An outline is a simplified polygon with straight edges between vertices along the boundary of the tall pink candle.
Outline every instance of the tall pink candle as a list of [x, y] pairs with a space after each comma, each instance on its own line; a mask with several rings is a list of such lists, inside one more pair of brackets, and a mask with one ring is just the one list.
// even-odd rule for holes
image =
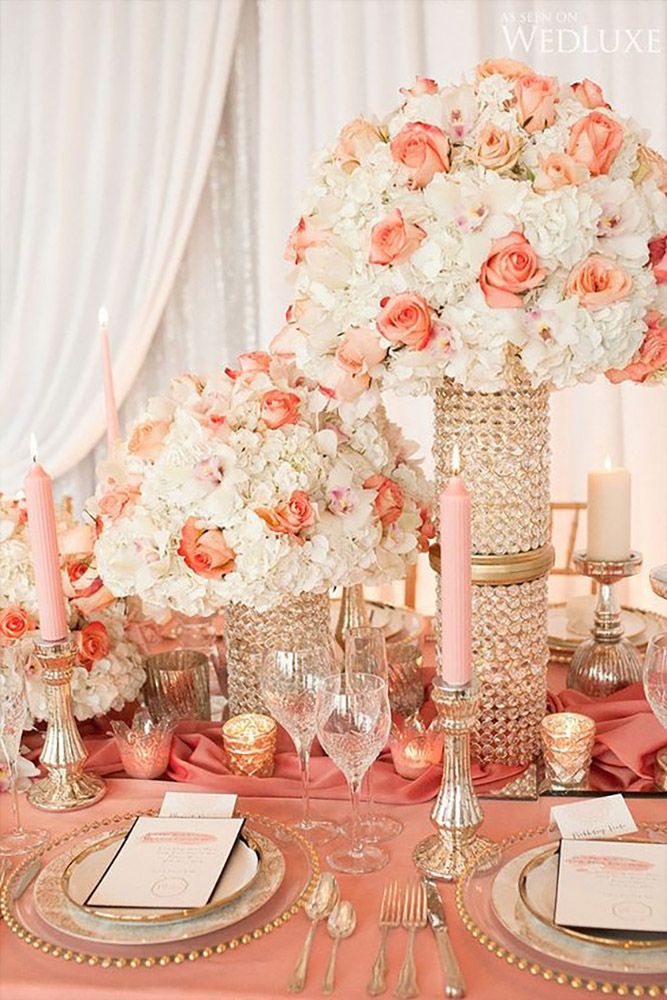
[[470, 682], [472, 667], [471, 626], [472, 610], [471, 561], [471, 536], [470, 532], [471, 504], [470, 496], [458, 472], [458, 450], [454, 449], [454, 472], [440, 498], [441, 597], [441, 670], [444, 681], [450, 685], [461, 686]]
[[68, 633], [66, 609], [62, 583], [51, 478], [34, 457], [33, 464], [24, 482], [26, 497], [29, 535], [37, 594], [41, 637], [45, 640], [62, 640]]
[[106, 415], [108, 452], [111, 454], [120, 438], [120, 430], [118, 414], [115, 399], [115, 394], [108, 331], [108, 314], [106, 308], [102, 307], [99, 312], [98, 318], [101, 340]]

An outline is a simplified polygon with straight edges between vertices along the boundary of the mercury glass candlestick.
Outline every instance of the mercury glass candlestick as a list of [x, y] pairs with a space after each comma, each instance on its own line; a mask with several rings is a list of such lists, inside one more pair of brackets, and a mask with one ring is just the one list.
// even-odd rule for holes
[[483, 815], [472, 781], [470, 763], [470, 735], [476, 721], [479, 695], [478, 683], [474, 675], [469, 684], [458, 687], [449, 686], [439, 677], [434, 683], [432, 693], [444, 738], [444, 762], [441, 787], [430, 818], [437, 831], [418, 844], [413, 853], [414, 863], [421, 872], [432, 878], [447, 881], [456, 880], [471, 864], [492, 865], [498, 854], [498, 847], [494, 842], [477, 834]]
[[595, 580], [600, 585], [591, 638], [581, 643], [574, 653], [568, 673], [567, 686], [593, 697], [604, 697], [622, 688], [641, 680], [641, 663], [634, 645], [624, 637], [620, 606], [614, 587], [617, 582], [638, 573], [642, 565], [642, 554], [632, 551], [627, 559], [609, 561], [589, 559], [585, 552], [574, 553], [574, 565], [577, 571]]

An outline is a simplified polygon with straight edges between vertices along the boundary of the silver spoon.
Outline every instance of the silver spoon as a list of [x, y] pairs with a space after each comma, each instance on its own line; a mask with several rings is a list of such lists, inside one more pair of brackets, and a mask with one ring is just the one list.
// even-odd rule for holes
[[353, 904], [349, 901], [340, 901], [333, 909], [327, 921], [327, 929], [333, 941], [331, 953], [323, 983], [323, 994], [332, 994], [334, 986], [334, 976], [337, 951], [340, 940], [349, 937], [354, 931], [356, 927], [356, 914]]
[[300, 993], [304, 988], [310, 952], [318, 922], [328, 917], [338, 902], [340, 894], [338, 883], [335, 877], [329, 873], [323, 873], [320, 877], [304, 908], [305, 915], [311, 920], [311, 925], [298, 960], [288, 984], [289, 993]]

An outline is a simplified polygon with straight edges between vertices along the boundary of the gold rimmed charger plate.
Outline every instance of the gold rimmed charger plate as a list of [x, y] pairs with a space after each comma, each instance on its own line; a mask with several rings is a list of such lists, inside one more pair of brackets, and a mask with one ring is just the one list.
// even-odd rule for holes
[[[629, 638], [639, 652], [643, 650], [652, 636], [667, 629], [667, 618], [655, 612], [632, 607], [624, 606], [622, 610], [643, 620], [643, 628], [640, 632]], [[551, 662], [569, 664], [576, 648], [589, 637], [573, 633], [565, 639], [561, 634], [555, 635], [549, 634], [548, 641]], [[558, 613], [564, 613], [565, 603], [549, 604], [549, 614]]]

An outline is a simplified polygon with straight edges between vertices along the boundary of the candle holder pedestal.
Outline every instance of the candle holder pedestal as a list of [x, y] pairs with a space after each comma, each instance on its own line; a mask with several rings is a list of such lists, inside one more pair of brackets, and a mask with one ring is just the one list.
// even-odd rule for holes
[[103, 779], [83, 769], [88, 755], [80, 736], [72, 708], [71, 681], [76, 655], [76, 643], [71, 637], [59, 641], [36, 640], [34, 654], [41, 668], [45, 686], [48, 715], [48, 724], [40, 761], [48, 772], [46, 777], [33, 783], [27, 794], [28, 799], [34, 807], [50, 811], [78, 810], [92, 805], [104, 796], [107, 788]]
[[444, 737], [444, 759], [441, 787], [430, 818], [437, 832], [419, 843], [413, 853], [413, 861], [420, 871], [431, 878], [447, 881], [454, 881], [473, 863], [492, 865], [498, 855], [497, 844], [476, 834], [484, 816], [472, 784], [470, 765], [470, 736], [476, 720], [479, 701], [479, 685], [474, 677], [470, 684], [460, 687], [451, 687], [438, 680], [433, 684], [432, 698], [436, 706], [440, 724]]
[[567, 687], [584, 693], [592, 697], [604, 697], [622, 688], [642, 680], [641, 661], [633, 644], [625, 638], [620, 609], [614, 586], [619, 581], [638, 573], [642, 565], [642, 555], [632, 551], [627, 559], [610, 561], [589, 559], [584, 552], [575, 552], [573, 560], [576, 571], [598, 581], [599, 592], [591, 638], [581, 643], [573, 655], [567, 678]]

